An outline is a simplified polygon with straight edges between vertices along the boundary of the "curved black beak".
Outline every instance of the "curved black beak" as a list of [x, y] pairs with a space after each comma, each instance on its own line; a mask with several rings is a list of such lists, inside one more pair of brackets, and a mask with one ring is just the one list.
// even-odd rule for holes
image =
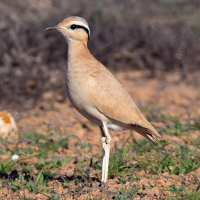
[[60, 28], [56, 25], [54, 26], [49, 27], [45, 29], [43, 30], [45, 31], [54, 29], [58, 29]]

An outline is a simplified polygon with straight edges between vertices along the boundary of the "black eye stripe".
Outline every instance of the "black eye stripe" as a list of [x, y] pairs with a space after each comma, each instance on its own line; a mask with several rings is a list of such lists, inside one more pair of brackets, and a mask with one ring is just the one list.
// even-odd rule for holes
[[89, 35], [89, 31], [86, 27], [79, 25], [73, 24], [69, 27], [73, 30], [76, 29], [84, 29], [88, 35], [88, 39], [89, 41], [90, 33]]
[[73, 30], [77, 28], [77, 25], [73, 24], [69, 27]]

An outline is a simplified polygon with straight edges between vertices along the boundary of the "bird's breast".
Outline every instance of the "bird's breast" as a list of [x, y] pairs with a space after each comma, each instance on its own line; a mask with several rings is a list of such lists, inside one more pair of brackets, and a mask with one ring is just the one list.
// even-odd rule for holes
[[73, 106], [78, 107], [82, 107], [84, 103], [88, 102], [87, 95], [85, 95], [85, 89], [86, 81], [79, 71], [74, 70], [72, 71], [67, 71], [66, 74], [66, 85], [67, 95], [70, 101], [73, 105]]
[[88, 92], [89, 90], [88, 80], [88, 76], [86, 73], [86, 72], [73, 69], [73, 71], [67, 71], [66, 74], [66, 86], [67, 94], [68, 98], [75, 109], [85, 117], [91, 121], [99, 125], [102, 125], [102, 121], [105, 120], [107, 120], [103, 114], [98, 111], [92, 101]]

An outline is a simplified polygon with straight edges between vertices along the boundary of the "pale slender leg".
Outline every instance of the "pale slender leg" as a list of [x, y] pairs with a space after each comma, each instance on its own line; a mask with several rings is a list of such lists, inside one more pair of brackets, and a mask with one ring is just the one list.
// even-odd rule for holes
[[104, 142], [103, 145], [104, 151], [104, 155], [102, 167], [102, 182], [104, 185], [107, 181], [108, 177], [108, 170], [109, 162], [110, 148], [110, 144], [111, 138], [108, 131], [107, 124], [106, 122], [103, 122], [104, 129], [103, 134], [104, 132], [104, 139], [105, 139], [104, 141], [102, 137], [102, 141]]
[[104, 182], [105, 172], [105, 157], [106, 159], [105, 155], [105, 151], [106, 145], [105, 141], [106, 139], [104, 131], [102, 127], [100, 125], [99, 127], [101, 132], [102, 140], [102, 177], [101, 182], [103, 183]]

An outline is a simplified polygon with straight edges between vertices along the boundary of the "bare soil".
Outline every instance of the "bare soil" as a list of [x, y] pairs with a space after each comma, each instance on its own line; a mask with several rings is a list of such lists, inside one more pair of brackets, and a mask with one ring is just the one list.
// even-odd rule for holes
[[[99, 186], [101, 178], [101, 170], [90, 169], [88, 162], [88, 166], [89, 172], [84, 173], [80, 171], [76, 171], [80, 166], [71, 160], [62, 167], [56, 172], [59, 174], [57, 178], [48, 183], [49, 188], [54, 188], [54, 193], [59, 194], [61, 199], [101, 199], [110, 199], [124, 187], [141, 187], [134, 199], [163, 199], [171, 193], [165, 188], [175, 185], [189, 185], [200, 177], [200, 169], [186, 174], [178, 175], [171, 175], [168, 173], [161, 173], [152, 176], [143, 170], [137, 170], [136, 174], [141, 177], [141, 180], [130, 182], [126, 182], [124, 185], [118, 184], [118, 177], [109, 178], [108, 189], [104, 190]], [[161, 115], [178, 117], [183, 124], [189, 120], [192, 121], [200, 116], [200, 94], [199, 85], [189, 85], [184, 82], [180, 82], [180, 77], [179, 73], [167, 74], [161, 79], [152, 78], [150, 79], [144, 78], [148, 75], [148, 71], [131, 71], [127, 72], [119, 72], [114, 74], [124, 86], [139, 107], [143, 108], [147, 106], [152, 108], [151, 113], [151, 119], [156, 118], [159, 113], [154, 111], [159, 108]], [[58, 150], [59, 157], [63, 157], [69, 155], [73, 158], [79, 156], [80, 152], [83, 158], [101, 157], [101, 139], [99, 129], [78, 113], [70, 104], [68, 100], [63, 103], [55, 102], [56, 97], [51, 91], [43, 94], [43, 100], [36, 108], [26, 111], [16, 112], [13, 110], [13, 115], [18, 119], [17, 124], [20, 132], [35, 131], [45, 134], [50, 134], [50, 132], [60, 129], [65, 136], [72, 134], [76, 135], [81, 139], [82, 143], [89, 142], [92, 144], [91, 151], [73, 146], [79, 140], [75, 138], [69, 138], [69, 148], [64, 150]], [[163, 134], [163, 139], [177, 141], [183, 144], [187, 141], [189, 146], [191, 140], [200, 136], [200, 131], [191, 132], [189, 136], [174, 136]], [[115, 148], [114, 144], [122, 145], [130, 135], [130, 131], [122, 132], [111, 132], [112, 137], [111, 146], [111, 151]], [[76, 178], [85, 180], [83, 185], [76, 186], [72, 184], [65, 187], [61, 186], [60, 177], [70, 177], [75, 176]], [[19, 194], [8, 188], [4, 187], [0, 192], [0, 198], [7, 199], [19, 199]], [[44, 195], [30, 193], [27, 189], [20, 192], [28, 198], [47, 199]], [[169, 122], [165, 120], [158, 122], [155, 121], [150, 122], [158, 129], [162, 127], [166, 127]], [[143, 138], [135, 132], [133, 137], [137, 140]], [[6, 159], [11, 155], [7, 154], [1, 156], [1, 160]], [[146, 185], [155, 185], [150, 189], [143, 187]], [[20, 144], [26, 149], [26, 144]], [[199, 185], [194, 185], [195, 189]], [[31, 160], [26, 163], [35, 161]]]

